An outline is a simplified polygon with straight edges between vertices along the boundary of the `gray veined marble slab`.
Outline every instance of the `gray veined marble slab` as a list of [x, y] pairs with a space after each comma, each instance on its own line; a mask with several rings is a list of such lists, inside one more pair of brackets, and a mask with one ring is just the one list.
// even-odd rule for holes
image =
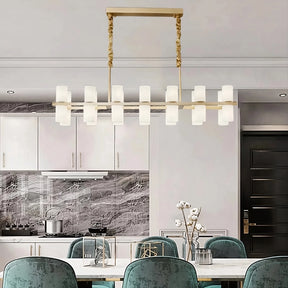
[[[24, 224], [29, 223], [35, 225], [39, 232], [44, 232], [42, 221], [44, 219], [45, 213], [49, 208], [54, 207], [61, 211], [58, 217], [64, 218], [64, 232], [88, 232], [88, 228], [100, 222], [108, 228], [109, 234], [120, 235], [145, 236], [149, 234], [149, 172], [135, 172], [133, 171], [125, 173], [110, 173], [102, 179], [78, 181], [72, 180], [50, 179], [37, 173], [27, 172], [5, 172], [0, 175], [0, 182], [1, 186], [0, 195], [0, 226], [5, 226], [6, 222], [11, 223]], [[48, 211], [49, 216], [57, 213], [57, 209]]]

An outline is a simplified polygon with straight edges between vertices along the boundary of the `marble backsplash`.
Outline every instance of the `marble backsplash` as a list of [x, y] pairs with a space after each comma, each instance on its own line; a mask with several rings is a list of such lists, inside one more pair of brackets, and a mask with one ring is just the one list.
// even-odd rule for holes
[[64, 224], [63, 232], [79, 232], [84, 233], [88, 232], [88, 228], [100, 222], [108, 229], [107, 234], [114, 235], [145, 236], [149, 234], [149, 172], [136, 172], [132, 171], [128, 173], [122, 173], [116, 172], [110, 173], [102, 179], [77, 181], [76, 180], [50, 179], [36, 172], [4, 172], [0, 174], [0, 225], [2, 229], [5, 227], [6, 223], [19, 225], [20, 223], [24, 225], [28, 223], [33, 226], [38, 230], [38, 234], [44, 233], [44, 227], [43, 222], [45, 215], [54, 217], [59, 212], [58, 219], [63, 219]]

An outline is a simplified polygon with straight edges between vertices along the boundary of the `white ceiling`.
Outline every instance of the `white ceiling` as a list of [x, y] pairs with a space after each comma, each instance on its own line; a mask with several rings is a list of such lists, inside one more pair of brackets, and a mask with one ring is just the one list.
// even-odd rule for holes
[[[191, 90], [195, 84], [204, 84], [209, 89], [217, 89], [226, 84], [231, 84], [239, 91], [240, 101], [288, 101], [275, 96], [281, 92], [288, 91], [288, 0], [244, 0], [240, 1], [222, 0], [136, 0], [84, 0], [40, 0], [11, 0], [7, 1], [1, 0], [0, 33], [1, 37], [0, 52], [0, 101], [53, 101], [55, 96], [55, 85], [67, 84], [72, 91], [73, 99], [82, 99], [84, 84], [97, 86], [98, 93], [103, 100], [107, 94], [107, 70], [108, 23], [105, 11], [106, 7], [158, 7], [183, 8], [184, 12], [182, 19], [182, 86], [185, 91]], [[178, 83], [178, 72], [175, 66], [175, 18], [163, 18], [115, 17], [114, 22], [114, 67], [112, 71], [112, 84], [124, 84], [125, 94], [129, 99], [137, 95], [138, 86], [145, 84], [151, 85], [152, 93], [156, 98], [163, 94], [166, 86]], [[5, 92], [10, 89], [15, 90], [15, 94], [9, 95]]]

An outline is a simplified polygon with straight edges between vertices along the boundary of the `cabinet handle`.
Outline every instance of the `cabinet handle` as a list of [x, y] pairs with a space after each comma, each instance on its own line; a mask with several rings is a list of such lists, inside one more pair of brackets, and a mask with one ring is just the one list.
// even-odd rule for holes
[[31, 246], [30, 244], [30, 256], [32, 256], [33, 248], [32, 244]]
[[72, 168], [74, 168], [74, 153], [72, 153]]
[[4, 169], [5, 167], [5, 154], [4, 151], [2, 157], [3, 155], [2, 159], [3, 157], [3, 164], [2, 165]]
[[80, 158], [79, 156], [80, 160], [80, 168], [82, 168], [82, 153], [80, 151]]
[[119, 156], [119, 152], [117, 152], [117, 168], [119, 168], [120, 164]]
[[39, 245], [38, 248], [38, 256], [42, 255], [41, 254], [41, 245]]

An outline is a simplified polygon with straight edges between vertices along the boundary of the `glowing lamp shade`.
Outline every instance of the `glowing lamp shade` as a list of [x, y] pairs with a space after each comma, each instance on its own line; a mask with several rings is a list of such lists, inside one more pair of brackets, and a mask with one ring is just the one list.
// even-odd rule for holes
[[150, 103], [151, 97], [150, 86], [140, 86], [139, 89], [139, 103], [140, 101], [139, 110], [139, 125], [150, 125], [150, 105], [146, 104], [147, 105], [141, 105], [141, 103], [146, 102]]
[[[223, 105], [222, 108], [222, 112], [224, 120], [228, 122], [233, 122], [234, 120], [234, 114], [233, 105]], [[229, 85], [226, 85], [222, 86], [222, 100], [223, 102], [228, 101], [233, 101], [233, 86]]]
[[[192, 125], [203, 125], [203, 124], [206, 120], [206, 106], [204, 105], [196, 105], [195, 104], [194, 109], [191, 110], [192, 118]], [[205, 86], [195, 86], [194, 91], [192, 91], [191, 96], [192, 103], [193, 102], [205, 102], [206, 100], [206, 90]]]
[[86, 122], [87, 125], [96, 125], [97, 123], [97, 104], [97, 92], [96, 87], [92, 86], [85, 86], [84, 91], [84, 100], [85, 102], [83, 108], [83, 121]]
[[[124, 100], [124, 93], [123, 86], [119, 85], [112, 85], [112, 103], [111, 107], [112, 115], [112, 121], [113, 125], [123, 125], [124, 121], [124, 108], [123, 104]], [[114, 105], [112, 104], [115, 103]]]
[[[68, 106], [58, 106], [59, 109], [60, 107], [60, 112], [58, 109], [58, 119], [61, 126], [70, 126], [71, 124], [71, 111]], [[71, 91], [67, 91], [66, 94], [66, 102], [71, 103]], [[57, 109], [56, 111], [56, 116], [57, 114]]]
[[[218, 125], [221, 126], [227, 126], [229, 123], [225, 117], [224, 113], [223, 112], [223, 107], [222, 105], [222, 109], [218, 110]], [[223, 102], [222, 91], [218, 91], [218, 102]]]
[[[176, 124], [178, 121], [178, 104], [174, 105], [170, 104], [172, 105], [166, 105], [166, 125], [176, 125]], [[169, 103], [170, 102], [178, 102], [178, 86], [167, 86], [165, 97], [165, 101]]]

